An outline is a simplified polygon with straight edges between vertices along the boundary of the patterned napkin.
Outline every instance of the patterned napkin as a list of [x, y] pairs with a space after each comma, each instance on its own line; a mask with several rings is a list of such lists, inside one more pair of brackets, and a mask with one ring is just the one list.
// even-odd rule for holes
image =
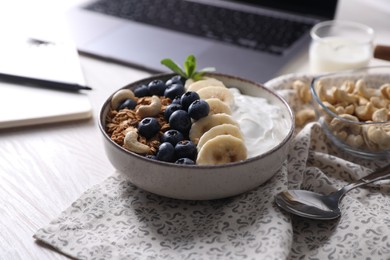
[[[311, 220], [289, 215], [274, 204], [274, 195], [288, 188], [300, 188], [325, 193], [331, 192], [385, 164], [390, 163], [390, 159], [372, 161], [351, 157], [338, 150], [327, 140], [318, 123], [313, 122], [307, 125], [297, 133], [291, 146], [288, 158], [279, 171], [266, 183], [251, 191], [231, 198], [208, 201], [185, 201], [166, 198], [143, 191], [130, 183], [120, 174], [116, 173], [101, 183], [88, 190], [75, 202], [48, 225], [38, 230], [33, 237], [50, 245], [55, 249], [69, 256], [79, 259], [390, 259], [389, 235], [390, 231], [390, 184], [384, 181], [379, 185], [372, 185], [351, 191], [341, 202], [342, 217], [336, 220], [328, 221]], [[300, 106], [288, 86], [296, 76], [284, 78], [276, 84], [267, 84], [286, 98], [295, 110]], [[300, 76], [304, 80], [310, 80], [306, 76]]]

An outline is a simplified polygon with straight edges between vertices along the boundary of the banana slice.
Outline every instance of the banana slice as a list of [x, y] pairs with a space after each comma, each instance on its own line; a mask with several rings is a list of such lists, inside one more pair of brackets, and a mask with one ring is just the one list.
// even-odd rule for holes
[[188, 85], [187, 90], [188, 91], [192, 91], [196, 92], [201, 89], [204, 88], [208, 87], [213, 86], [225, 87], [225, 85], [220, 81], [214, 78], [207, 78], [197, 81], [194, 82]]
[[234, 98], [233, 94], [229, 91], [229, 89], [225, 87], [211, 86], [210, 87], [199, 89], [197, 92], [199, 95], [201, 99], [217, 98], [228, 105], [231, 108], [234, 104]]
[[184, 86], [186, 90], [187, 90], [189, 86], [195, 82], [193, 79], [188, 79], [185, 81], [185, 85]]
[[223, 125], [218, 125], [213, 127], [201, 136], [197, 145], [198, 151], [199, 151], [206, 142], [213, 138], [217, 136], [224, 135], [230, 135], [238, 138], [244, 141], [244, 139], [243, 135], [238, 127], [234, 125], [230, 124], [221, 124]]
[[239, 161], [247, 159], [247, 150], [245, 145], [243, 141], [236, 137], [229, 135], [221, 135], [211, 139], [207, 141], [199, 151], [196, 163], [199, 165], [216, 165]]
[[197, 144], [199, 140], [202, 135], [213, 127], [218, 125], [225, 124], [231, 124], [236, 126], [239, 127], [238, 123], [229, 115], [225, 114], [217, 114], [213, 115], [209, 115], [205, 117], [200, 119], [192, 124], [189, 134], [190, 140], [196, 144]]
[[221, 99], [215, 98], [210, 98], [205, 100], [209, 105], [210, 109], [209, 115], [224, 113], [230, 115], [232, 114], [232, 112], [229, 106], [225, 103], [220, 100]]

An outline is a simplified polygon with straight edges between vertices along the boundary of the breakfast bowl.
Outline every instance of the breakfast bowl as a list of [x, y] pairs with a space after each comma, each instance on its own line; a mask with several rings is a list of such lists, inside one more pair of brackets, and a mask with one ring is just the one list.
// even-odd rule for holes
[[[103, 136], [104, 147], [109, 160], [118, 172], [126, 176], [128, 180], [136, 186], [149, 192], [174, 199], [195, 200], [207, 200], [224, 198], [240, 194], [253, 189], [264, 183], [274, 175], [286, 159], [288, 150], [294, 132], [294, 116], [286, 101], [274, 92], [259, 84], [237, 77], [216, 73], [207, 73], [204, 77], [222, 82], [234, 95], [236, 103], [242, 104], [242, 109], [231, 117], [236, 119], [241, 118], [238, 122], [244, 137], [248, 154], [246, 158], [230, 162], [217, 164], [203, 163], [197, 163], [200, 156], [207, 158], [211, 156], [220, 157], [226, 157], [228, 153], [221, 152], [217, 155], [202, 154], [200, 150], [195, 164], [187, 164], [171, 162], [156, 159], [155, 155], [146, 155], [131, 151], [115, 139], [110, 129], [113, 125], [119, 127], [123, 122], [117, 122], [113, 124], [113, 115], [119, 114], [112, 104], [116, 94], [124, 90], [131, 90], [138, 93], [138, 89], [158, 80], [166, 82], [175, 78], [177, 74], [160, 74], [131, 83], [119, 89], [107, 98], [100, 111], [99, 122], [99, 127]], [[160, 131], [154, 138], [155, 142], [161, 145], [162, 132], [168, 131], [170, 124], [163, 123]], [[264, 111], [264, 119], [251, 116], [254, 111]], [[221, 141], [207, 146], [213, 149], [225, 141]], [[164, 117], [167, 103], [158, 116]], [[255, 98], [248, 103], [244, 103], [250, 99], [239, 100], [243, 97]], [[197, 121], [192, 118], [192, 129]], [[207, 141], [201, 148], [206, 150]], [[161, 146], [151, 150], [160, 150]], [[168, 98], [168, 103], [175, 102]], [[129, 130], [125, 130], [127, 137]]]
[[317, 116], [326, 134], [333, 143], [342, 150], [356, 156], [373, 159], [378, 158], [389, 158], [390, 152], [390, 67], [386, 66], [378, 66], [327, 74], [314, 77], [311, 83], [311, 91]]

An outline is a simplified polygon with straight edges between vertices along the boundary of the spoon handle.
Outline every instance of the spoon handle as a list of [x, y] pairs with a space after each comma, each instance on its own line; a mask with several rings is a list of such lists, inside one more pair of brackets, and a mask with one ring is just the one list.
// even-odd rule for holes
[[338, 191], [344, 193], [349, 191], [350, 190], [358, 187], [364, 185], [377, 181], [385, 179], [390, 178], [390, 164], [387, 165], [374, 171], [368, 175], [362, 178], [351, 183], [340, 190]]
[[368, 175], [360, 179], [363, 181], [368, 184], [373, 182], [385, 179], [390, 177], [390, 164], [387, 165], [374, 171]]

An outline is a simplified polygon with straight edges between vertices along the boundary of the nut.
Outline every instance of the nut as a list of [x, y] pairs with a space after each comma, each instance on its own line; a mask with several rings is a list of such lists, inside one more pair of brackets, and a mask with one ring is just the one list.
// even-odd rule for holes
[[357, 148], [361, 147], [364, 143], [363, 137], [360, 135], [355, 135], [351, 134], [350, 136], [349, 134], [345, 141], [346, 144], [352, 147]]
[[377, 145], [381, 149], [390, 149], [390, 132], [386, 132], [382, 127], [373, 126], [369, 126], [367, 130], [367, 136], [368, 140]]
[[373, 96], [378, 96], [376, 92], [376, 89], [370, 88], [369, 89], [366, 85], [366, 83], [363, 79], [359, 79], [356, 83], [356, 90], [357, 94], [366, 98], [366, 99], [370, 99]]
[[[346, 122], [338, 118], [333, 118], [329, 125], [332, 130], [335, 131], [339, 131], [343, 130], [356, 135], [360, 134], [361, 130], [361, 129], [360, 125], [351, 124], [348, 122]], [[341, 118], [342, 118], [355, 122], [359, 122], [359, 119], [356, 117], [352, 115], [346, 114], [342, 114], [338, 116]]]
[[111, 99], [111, 108], [115, 110], [117, 109], [121, 102], [122, 102], [127, 99], [131, 99], [135, 101], [137, 101], [137, 99], [134, 94], [130, 89], [121, 89], [114, 94]]
[[311, 95], [309, 85], [299, 80], [297, 80], [293, 82], [293, 89], [295, 90], [298, 95], [298, 96], [303, 103], [307, 103], [310, 101], [311, 101], [312, 96]]
[[345, 141], [347, 139], [348, 135], [349, 134], [345, 131], [334, 131], [333, 134], [335, 137], [342, 141]]
[[355, 112], [358, 117], [361, 121], [365, 121], [372, 120], [372, 116], [376, 109], [371, 102], [368, 102], [367, 104], [363, 106], [359, 106], [355, 108]]
[[370, 98], [370, 102], [377, 108], [387, 108], [390, 103], [390, 100], [388, 100], [382, 97], [375, 96]]
[[354, 81], [348, 80], [344, 82], [343, 83], [340, 87], [341, 90], [346, 91], [346, 92], [351, 94], [351, 92], [352, 94], [355, 88], [355, 84]]
[[323, 84], [322, 81], [318, 81], [316, 85], [316, 89], [320, 100], [329, 102], [330, 104], [334, 104], [335, 102], [333, 95], [329, 94]]
[[390, 100], [390, 83], [385, 83], [387, 84], [383, 84], [380, 88], [381, 95], [385, 98]]
[[139, 106], [136, 112], [137, 115], [142, 118], [149, 117], [149, 116], [152, 117], [157, 115], [161, 112], [161, 108], [162, 106], [161, 101], [159, 97], [155, 95], [154, 94], [151, 98], [150, 104], [146, 105], [143, 105]]
[[129, 150], [136, 153], [141, 154], [145, 154], [149, 153], [150, 149], [150, 147], [149, 146], [142, 143], [138, 142], [138, 134], [136, 129], [132, 127], [130, 127], [124, 131], [127, 133], [125, 134], [124, 143], [124, 147]]
[[297, 112], [295, 118], [295, 122], [297, 126], [302, 126], [308, 122], [314, 120], [316, 116], [315, 111], [312, 109], [310, 109], [306, 108], [308, 109], [303, 109]]
[[341, 89], [337, 88], [335, 88], [333, 94], [335, 101], [340, 102], [354, 103], [358, 101], [358, 97], [345, 91]]
[[379, 109], [374, 112], [373, 111], [372, 120], [375, 122], [385, 122], [389, 120], [389, 110], [385, 108], [380, 108], [382, 109]]

